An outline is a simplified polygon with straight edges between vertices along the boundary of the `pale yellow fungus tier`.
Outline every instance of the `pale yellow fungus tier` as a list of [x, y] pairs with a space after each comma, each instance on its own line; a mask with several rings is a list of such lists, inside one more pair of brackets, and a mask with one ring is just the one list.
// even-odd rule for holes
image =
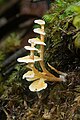
[[35, 28], [33, 31], [36, 33], [43, 35], [45, 35], [45, 32], [40, 28]]
[[38, 38], [31, 38], [33, 39], [29, 39], [28, 42], [31, 43], [42, 45], [47, 45]]
[[38, 49], [34, 47], [28, 46], [23, 47], [27, 50], [33, 50], [34, 52], [34, 50], [38, 51]]
[[26, 78], [26, 79], [30, 78], [34, 78], [34, 72], [33, 71], [29, 71], [23, 75], [23, 79]]
[[20, 62], [30, 63], [34, 63], [36, 61], [41, 61], [41, 58], [37, 57], [39, 56], [34, 56], [34, 59], [31, 58], [31, 56], [26, 56], [24, 57], [18, 58], [17, 61]]
[[36, 23], [40, 25], [45, 25], [45, 21], [40, 19], [39, 20], [35, 20], [34, 23]]
[[42, 90], [46, 88], [47, 87], [47, 83], [44, 82], [45, 79], [44, 78], [40, 78], [40, 79], [33, 82], [29, 87], [30, 91], [34, 91], [33, 92], [37, 91], [37, 92]]

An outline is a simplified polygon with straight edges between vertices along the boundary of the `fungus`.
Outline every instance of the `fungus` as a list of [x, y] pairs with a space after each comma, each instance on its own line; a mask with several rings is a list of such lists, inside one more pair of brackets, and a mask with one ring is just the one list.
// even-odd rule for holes
[[28, 42], [31, 43], [33, 42], [34, 44], [45, 45], [47, 45], [38, 38], [31, 38], [33, 39], [29, 39]]
[[23, 47], [27, 50], [34, 50], [38, 52], [39, 54], [40, 52], [41, 51], [37, 49], [37, 48], [29, 46], [27, 46]]
[[40, 28], [35, 28], [33, 31], [36, 33], [43, 35], [45, 35], [45, 32]]
[[32, 78], [26, 78], [27, 81], [35, 81], [41, 78], [36, 75]]
[[23, 79], [26, 78], [33, 78], [34, 76], [34, 72], [33, 71], [29, 71], [23, 75]]
[[38, 20], [34, 20], [34, 23], [36, 23], [40, 25], [45, 25], [45, 21], [40, 19]]
[[36, 61], [41, 61], [41, 58], [37, 56], [36, 57], [35, 55], [33, 60], [31, 56], [26, 56], [24, 57], [18, 58], [17, 61], [19, 62], [30, 63], [34, 63]]
[[38, 51], [38, 49], [34, 47], [27, 46], [23, 47], [27, 50], [34, 50]]
[[[27, 81], [33, 81], [29, 87], [30, 90], [34, 92], [36, 91], [40, 91], [46, 88], [47, 87], [47, 83], [44, 82], [49, 81], [51, 82], [56, 81], [65, 81], [65, 77], [67, 74], [57, 70], [48, 63], [48, 66], [57, 73], [59, 74], [59, 77], [57, 77], [52, 74], [45, 68], [44, 59], [44, 47], [46, 44], [44, 42], [44, 38], [45, 34], [44, 29], [45, 21], [41, 20], [35, 20], [34, 22], [40, 25], [41, 27], [42, 28], [37, 28], [33, 30], [36, 33], [40, 34], [40, 38], [32, 38], [27, 41], [31, 44], [31, 46], [27, 46], [23, 47], [27, 50], [30, 50], [30, 55], [16, 59], [19, 61], [17, 62], [23, 62], [28, 63], [27, 67], [30, 69], [32, 69], [23, 75], [23, 80], [25, 77]], [[38, 61], [39, 62], [42, 69], [42, 71], [39, 71], [39, 70], [35, 68], [35, 61]], [[34, 51], [37, 51], [39, 54], [39, 56], [35, 56], [34, 53]], [[36, 45], [38, 45], [36, 44], [40, 45], [40, 49], [38, 49], [34, 46]]]
[[33, 63], [34, 62], [33, 58], [32, 60], [30, 56], [26, 56], [24, 57], [18, 58], [17, 61], [20, 62], [31, 63], [32, 62]]
[[46, 88], [47, 87], [47, 83], [43, 82], [46, 80], [44, 78], [40, 78], [40, 79], [33, 82], [29, 87], [30, 91], [34, 91], [33, 92], [37, 91], [37, 92], [42, 90]]

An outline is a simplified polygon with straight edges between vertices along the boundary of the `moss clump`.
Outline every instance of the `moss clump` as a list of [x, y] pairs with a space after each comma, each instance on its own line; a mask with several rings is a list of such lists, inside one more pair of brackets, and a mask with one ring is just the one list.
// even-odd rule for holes
[[63, 70], [64, 71], [69, 70], [67, 69], [72, 70], [76, 68], [76, 66], [79, 67], [80, 65], [80, 49], [79, 45], [80, 41], [79, 37], [80, 35], [79, 29], [80, 31], [80, 2], [79, 0], [69, 1], [70, 0], [65, 1], [59, 0], [55, 0], [57, 1], [53, 4], [52, 4], [51, 8], [46, 15], [43, 16], [43, 18], [46, 22], [46, 36], [45, 40], [47, 45], [45, 53], [45, 61], [50, 63], [52, 66], [57, 67]]

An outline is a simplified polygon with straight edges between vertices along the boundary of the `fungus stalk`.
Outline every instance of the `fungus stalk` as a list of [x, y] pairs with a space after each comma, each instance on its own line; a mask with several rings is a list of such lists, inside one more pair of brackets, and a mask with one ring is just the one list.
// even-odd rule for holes
[[[44, 45], [41, 45], [40, 48], [40, 52], [41, 50], [40, 55], [41, 61], [39, 61], [41, 67], [43, 71], [44, 72], [48, 72], [45, 67], [44, 60]], [[42, 34], [40, 34], [40, 38], [41, 42], [44, 42], [44, 35]], [[41, 29], [43, 33], [44, 31], [44, 24], [41, 24]]]
[[[30, 53], [31, 60], [32, 58], [34, 61], [34, 50], [31, 50]], [[34, 48], [34, 43], [31, 43], [31, 47]]]
[[[41, 50], [40, 57], [42, 60], [40, 61], [40, 65], [43, 71], [47, 70], [45, 69], [44, 60], [44, 45], [39, 46], [41, 47], [40, 50]], [[44, 41], [44, 35], [40, 34], [40, 38], [43, 43]], [[41, 28], [44, 33], [44, 25], [41, 25]]]
[[[49, 73], [45, 67], [44, 60], [44, 45], [39, 46], [41, 47], [40, 50], [41, 51], [40, 54], [41, 61], [39, 61], [41, 67], [43, 71], [44, 72], [55, 79], [55, 75], [54, 77], [50, 72]], [[42, 34], [40, 34], [40, 38], [41, 42], [44, 42], [44, 35]], [[41, 24], [41, 29], [43, 33], [44, 31], [44, 24]], [[55, 69], [53, 70], [57, 72], [57, 70]], [[57, 80], [60, 81], [59, 77]]]
[[[40, 57], [42, 60], [43, 62], [44, 52], [44, 45], [39, 46], [42, 48], [40, 48], [41, 50]], [[44, 42], [44, 36], [45, 35], [41, 34], [40, 35], [41, 42]], [[43, 33], [44, 31], [44, 27], [43, 26], [45, 25], [42, 25], [41, 30], [42, 28]]]
[[[31, 59], [35, 60], [34, 59], [34, 50], [30, 50], [30, 55]], [[29, 63], [32, 65], [30, 65], [32, 69], [34, 67], [34, 63]], [[34, 43], [31, 43], [31, 47], [34, 48]]]

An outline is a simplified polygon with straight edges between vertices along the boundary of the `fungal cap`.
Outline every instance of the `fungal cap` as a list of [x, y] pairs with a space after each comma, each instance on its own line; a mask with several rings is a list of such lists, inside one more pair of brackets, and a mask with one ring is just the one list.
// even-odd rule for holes
[[33, 78], [28, 78], [25, 80], [30, 81], [34, 81], [40, 79], [40, 77], [36, 75], [35, 74]]
[[38, 51], [38, 49], [34, 47], [28, 46], [23, 47], [27, 50], [33, 50], [34, 52], [34, 50]]
[[29, 78], [34, 78], [34, 72], [33, 71], [29, 71], [23, 75], [23, 79], [26, 78], [26, 79]]
[[35, 28], [33, 31], [36, 33], [40, 34], [45, 35], [45, 33], [42, 29], [38, 28]]
[[31, 43], [42, 45], [47, 45], [38, 38], [31, 38], [33, 39], [29, 39], [28, 42]]
[[27, 56], [19, 58], [16, 60], [19, 62], [31, 63], [35, 63], [34, 62], [33, 58], [32, 60], [30, 56]]
[[42, 90], [46, 88], [47, 87], [47, 83], [43, 82], [46, 80], [44, 78], [40, 78], [40, 79], [33, 82], [29, 87], [30, 91], [37, 92]]
[[35, 20], [34, 23], [36, 23], [40, 25], [44, 25], [46, 23], [44, 22], [46, 21], [42, 20], [38, 19], [40, 20]]
[[31, 58], [31, 56], [26, 56], [24, 57], [18, 58], [17, 61], [19, 62], [30, 63], [34, 63], [36, 61], [41, 61], [41, 58], [37, 57], [39, 56], [34, 56], [34, 59]]

